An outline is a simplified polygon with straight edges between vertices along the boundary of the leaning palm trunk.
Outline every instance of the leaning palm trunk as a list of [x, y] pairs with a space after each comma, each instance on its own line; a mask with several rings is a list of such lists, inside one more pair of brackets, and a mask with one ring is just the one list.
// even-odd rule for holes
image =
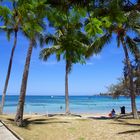
[[15, 117], [15, 121], [18, 126], [23, 126], [23, 118], [24, 106], [26, 91], [28, 77], [30, 64], [31, 57], [33, 48], [33, 40], [32, 42], [31, 40], [30, 45], [28, 49], [26, 60], [23, 74], [21, 87], [19, 100], [17, 108], [16, 116]]
[[8, 85], [11, 72], [12, 64], [15, 50], [17, 42], [17, 31], [15, 31], [14, 42], [14, 43], [11, 53], [9, 64], [7, 74], [5, 83], [3, 91], [1, 103], [1, 107], [0, 112], [1, 110], [0, 114], [4, 113], [3, 112], [3, 108], [4, 106], [6, 93]]
[[135, 61], [137, 66], [136, 67], [136, 78], [137, 76], [135, 83], [136, 81], [136, 95], [140, 95], [140, 51], [136, 51], [138, 52], [135, 52]]
[[128, 71], [129, 81], [129, 86], [131, 99], [131, 103], [132, 113], [134, 118], [137, 119], [139, 118], [137, 111], [136, 104], [136, 96], [134, 84], [133, 79], [133, 72], [132, 67], [130, 62], [128, 53], [126, 45], [124, 41], [124, 39], [121, 40], [122, 43], [125, 55], [126, 63], [127, 67], [129, 72]]
[[70, 112], [69, 107], [69, 100], [68, 87], [68, 80], [69, 68], [69, 64], [67, 60], [66, 61], [66, 68], [65, 81], [65, 103], [66, 107], [65, 105], [65, 112], [67, 116]]

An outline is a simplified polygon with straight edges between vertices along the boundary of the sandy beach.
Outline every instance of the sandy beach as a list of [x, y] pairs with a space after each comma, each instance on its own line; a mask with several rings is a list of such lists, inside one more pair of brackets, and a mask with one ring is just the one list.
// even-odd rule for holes
[[7, 125], [9, 128], [13, 130], [25, 140], [112, 140], [110, 139], [119, 140], [139, 140], [140, 132], [140, 120], [135, 120], [128, 117], [126, 120], [126, 118], [116, 119], [111, 119], [107, 117], [104, 116], [107, 114], [83, 114], [79, 116], [77, 115], [68, 116], [60, 115], [48, 115], [50, 116], [42, 115], [26, 115], [24, 116], [25, 122], [25, 126], [22, 128], [17, 127], [14, 123], [13, 118], [14, 120], [14, 115], [4, 115], [0, 116], [0, 119], [4, 121]]

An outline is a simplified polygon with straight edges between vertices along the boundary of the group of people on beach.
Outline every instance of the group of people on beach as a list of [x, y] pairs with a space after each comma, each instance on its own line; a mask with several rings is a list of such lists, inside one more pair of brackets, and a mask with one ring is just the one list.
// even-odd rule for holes
[[[114, 109], [113, 108], [109, 114], [108, 113], [109, 117], [115, 117], [116, 115], [116, 113]], [[121, 114], [125, 114], [125, 106], [121, 106], [123, 107], [120, 107], [121, 111]]]

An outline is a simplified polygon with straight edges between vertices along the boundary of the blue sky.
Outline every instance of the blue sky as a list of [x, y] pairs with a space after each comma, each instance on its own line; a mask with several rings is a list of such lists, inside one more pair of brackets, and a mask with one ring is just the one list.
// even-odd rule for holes
[[[69, 95], [89, 95], [98, 94], [101, 92], [106, 92], [107, 88], [106, 87], [113, 83], [117, 83], [117, 79], [123, 75], [123, 64], [122, 62], [124, 58], [122, 47], [118, 48], [116, 44], [116, 40], [115, 35], [110, 44], [106, 45], [100, 54], [96, 56], [94, 56], [88, 60], [86, 65], [82, 65], [78, 64], [74, 65], [72, 71], [69, 76]], [[39, 54], [40, 50], [39, 46], [33, 50], [28, 81], [27, 91], [27, 95], [38, 95], [36, 94], [45, 95], [64, 95], [65, 83], [65, 62], [63, 61], [57, 62], [54, 55], [46, 62], [39, 60]], [[10, 95], [19, 94], [24, 66], [27, 51], [29, 42], [25, 37], [20, 34], [18, 36], [18, 41], [17, 46], [14, 57], [12, 69], [7, 93]], [[0, 95], [3, 89], [7, 71], [10, 55], [13, 43], [13, 36], [8, 43], [5, 33], [0, 33]]]
[[[115, 35], [110, 44], [106, 45], [102, 52], [98, 55], [93, 57], [88, 60], [86, 65], [82, 65], [78, 64], [74, 65], [72, 71], [69, 76], [69, 91], [71, 95], [82, 95], [87, 94], [91, 95], [96, 94], [107, 91], [106, 87], [112, 83], [116, 82], [118, 77], [122, 76], [122, 72], [123, 66], [122, 62], [124, 57], [122, 47], [118, 48], [117, 49]], [[63, 61], [57, 62], [54, 55], [46, 62], [39, 60], [39, 53], [41, 49], [39, 47], [34, 48], [31, 62], [28, 82], [27, 93], [28, 95], [33, 94], [37, 95], [35, 94], [51, 95], [49, 94], [64, 95], [64, 87], [65, 83], [64, 79], [65, 75], [65, 62]], [[9, 84], [8, 89], [8, 94], [19, 94], [20, 90], [21, 83], [25, 59], [29, 42], [27, 39], [20, 34], [18, 37], [18, 41], [17, 46], [14, 57], [12, 70]], [[9, 59], [13, 42], [13, 36], [9, 42], [8, 42], [5, 34], [1, 33], [0, 36], [0, 92], [2, 92], [6, 75], [7, 70], [7, 66], [9, 62]]]

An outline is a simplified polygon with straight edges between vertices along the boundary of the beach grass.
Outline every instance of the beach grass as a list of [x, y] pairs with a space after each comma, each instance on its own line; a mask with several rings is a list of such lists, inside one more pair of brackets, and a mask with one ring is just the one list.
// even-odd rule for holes
[[8, 127], [15, 131], [17, 133], [25, 140], [111, 140], [113, 137], [113, 140], [126, 140], [124, 139], [131, 140], [139, 140], [140, 136], [140, 120], [128, 119], [119, 119], [114, 119], [96, 118], [88, 117], [88, 115], [84, 116], [85, 117], [67, 116], [62, 116], [58, 115], [50, 117], [45, 116], [41, 115], [26, 115], [24, 116], [25, 122], [25, 126], [22, 128], [15, 125], [13, 120], [15, 116], [9, 115], [2, 115], [0, 118], [2, 120], [6, 123]]

